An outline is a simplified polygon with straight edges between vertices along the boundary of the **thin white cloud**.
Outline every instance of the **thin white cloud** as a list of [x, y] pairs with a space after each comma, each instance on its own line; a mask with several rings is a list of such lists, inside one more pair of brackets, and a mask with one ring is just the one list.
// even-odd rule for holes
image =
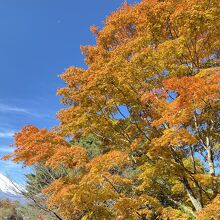
[[0, 103], [0, 112], [5, 113], [10, 113], [10, 112], [12, 113], [23, 114], [35, 117], [48, 117], [48, 115], [36, 113], [37, 112], [33, 112], [28, 109], [22, 108], [16, 106], [12, 106]]
[[23, 113], [32, 115], [32, 114], [29, 110], [22, 108], [17, 107], [15, 106], [11, 106], [3, 104], [0, 104], [0, 112], [12, 112]]
[[13, 131], [3, 131], [1, 132], [0, 133], [0, 138], [12, 138], [13, 137], [15, 132]]

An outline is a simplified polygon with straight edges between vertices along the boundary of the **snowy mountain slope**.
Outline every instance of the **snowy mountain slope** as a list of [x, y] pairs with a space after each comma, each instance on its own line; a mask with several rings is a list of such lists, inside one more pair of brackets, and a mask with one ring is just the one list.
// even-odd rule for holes
[[20, 201], [22, 204], [25, 200], [24, 198], [21, 194], [20, 191], [23, 190], [23, 187], [12, 181], [7, 177], [0, 173], [0, 199], [7, 199]]
[[8, 178], [2, 174], [0, 172], [0, 191], [5, 193], [9, 193], [15, 195], [16, 195], [19, 193], [19, 189], [22, 188], [17, 184], [13, 182]]

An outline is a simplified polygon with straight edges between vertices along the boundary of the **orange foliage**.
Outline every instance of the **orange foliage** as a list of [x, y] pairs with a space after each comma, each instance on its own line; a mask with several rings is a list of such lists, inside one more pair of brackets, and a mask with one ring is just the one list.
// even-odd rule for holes
[[13, 160], [16, 162], [23, 161], [25, 165], [32, 165], [39, 161], [43, 161], [47, 165], [55, 168], [60, 165], [63, 165], [68, 167], [72, 167], [85, 164], [87, 160], [87, 154], [85, 149], [81, 147], [77, 146], [73, 146], [67, 142], [64, 138], [55, 134], [44, 129], [40, 130], [33, 126], [25, 126], [21, 132], [15, 134], [15, 139], [14, 137], [16, 149], [14, 152]]
[[[57, 113], [60, 124], [56, 132], [28, 126], [14, 136], [16, 148], [12, 157], [15, 162], [23, 161], [26, 166], [41, 162], [54, 169], [63, 165], [68, 171], [66, 176], [55, 181], [44, 191], [49, 197], [49, 205], [58, 207], [62, 216], [66, 219], [187, 219], [194, 218], [197, 214], [201, 220], [206, 211], [211, 216], [216, 214], [220, 184], [217, 168], [219, 164], [220, 152], [219, 144], [220, 72], [219, 50], [220, 46], [220, 0], [144, 0], [134, 5], [125, 4], [107, 18], [103, 28], [91, 27], [91, 31], [95, 34], [96, 44], [92, 46], [82, 46], [82, 50], [87, 68], [70, 67], [60, 76], [67, 86], [58, 90], [57, 94], [62, 96], [61, 102], [66, 107]], [[74, 141], [84, 138], [91, 134], [101, 142], [102, 152], [94, 158], [90, 158], [85, 147], [71, 144], [65, 139], [70, 136]]]
[[199, 220], [218, 220], [220, 217], [220, 196], [217, 197], [208, 205], [200, 211], [196, 219]]

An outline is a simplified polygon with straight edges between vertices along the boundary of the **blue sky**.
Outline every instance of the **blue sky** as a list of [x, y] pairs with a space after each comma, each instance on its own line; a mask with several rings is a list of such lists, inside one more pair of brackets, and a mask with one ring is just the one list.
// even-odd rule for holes
[[[106, 15], [120, 6], [125, 1], [121, 0], [108, 0], [104, 1], [98, 0], [82, 0], [78, 1], [70, 0], [10, 0], [6, 1], [0, 1], [0, 26], [1, 30], [0, 41], [0, 74], [1, 78], [0, 83], [0, 156], [9, 153], [12, 149], [7, 146], [13, 142], [13, 133], [20, 130], [24, 125], [33, 124], [40, 128], [45, 127], [49, 128], [58, 123], [55, 118], [55, 113], [62, 107], [59, 103], [59, 97], [56, 97], [56, 89], [62, 86], [62, 81], [58, 78], [58, 74], [62, 73], [68, 66], [84, 66], [83, 57], [79, 48], [82, 45], [94, 44], [94, 38], [88, 29], [92, 25], [97, 25], [101, 27]], [[21, 183], [24, 179], [24, 173], [30, 171], [30, 169], [22, 169], [20, 165], [13, 164], [9, 161], [0, 161], [0, 172], [8, 175], [13, 179]], [[127, 1], [133, 3], [136, 1]]]

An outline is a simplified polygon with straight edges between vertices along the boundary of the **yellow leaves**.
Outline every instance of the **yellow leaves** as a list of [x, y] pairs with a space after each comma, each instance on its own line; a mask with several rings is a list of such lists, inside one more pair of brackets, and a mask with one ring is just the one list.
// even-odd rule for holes
[[158, 199], [155, 198], [151, 196], [145, 195], [141, 195], [143, 196], [139, 196], [138, 198], [141, 202], [142, 204], [149, 205], [153, 206], [156, 212], [159, 212], [157, 213], [161, 212], [161, 204]]
[[[220, 46], [220, 21], [219, 16], [220, 0], [144, 0], [134, 6], [126, 4], [107, 18], [104, 27], [100, 30], [94, 26], [90, 30], [95, 34], [96, 44], [92, 46], [85, 46], [81, 47], [87, 65], [85, 69], [74, 67], [70, 67], [60, 76], [67, 86], [59, 89], [57, 94], [62, 96], [61, 102], [67, 107], [57, 113], [60, 123], [57, 131], [40, 130], [32, 126], [27, 126], [15, 136], [16, 149], [13, 155], [8, 156], [16, 162], [23, 161], [25, 165], [31, 165], [40, 162], [55, 169], [61, 166], [71, 169], [72, 175], [68, 171], [66, 177], [55, 181], [44, 191], [49, 197], [49, 205], [58, 207], [65, 219], [125, 219], [156, 218], [161, 215], [163, 219], [190, 219], [187, 215], [178, 210], [172, 197], [188, 205], [186, 189], [191, 187], [192, 195], [199, 197], [198, 183], [203, 187], [201, 197], [204, 204], [209, 203], [208, 195], [214, 193], [213, 184], [217, 180], [204, 173], [206, 166], [202, 164], [201, 155], [206, 157], [203, 138], [208, 135], [212, 141], [213, 151], [218, 153], [218, 131], [220, 82], [220, 70], [214, 66], [219, 66], [218, 53]], [[70, 137], [77, 140], [91, 133], [102, 142], [102, 151], [100, 156], [88, 158], [86, 148], [69, 144], [65, 138]], [[206, 216], [206, 212], [215, 217], [218, 203], [217, 199], [202, 210], [200, 216]], [[161, 206], [172, 205], [172, 208], [165, 208], [161, 211]], [[120, 112], [120, 107], [124, 107], [128, 113]], [[128, 173], [130, 168], [135, 175]], [[196, 158], [192, 157], [201, 154]], [[156, 198], [160, 199], [161, 203]]]
[[220, 68], [218, 67], [215, 68], [214, 66], [214, 68], [210, 68], [201, 70], [196, 76], [197, 77], [199, 77], [204, 79], [208, 82], [206, 83], [214, 84], [218, 84], [220, 80]]
[[[93, 31], [96, 32], [97, 41], [96, 45], [82, 48], [88, 66], [85, 70], [73, 67], [69, 68], [61, 77], [67, 83], [67, 87], [59, 90], [58, 94], [63, 96], [63, 103], [73, 105], [67, 110], [61, 111], [58, 116], [61, 122], [60, 127], [63, 135], [71, 135], [80, 136], [80, 133], [95, 133], [101, 136], [110, 143], [115, 144], [115, 139], [121, 139], [120, 146], [126, 141], [122, 129], [115, 126], [116, 122], [112, 127], [109, 120], [115, 111], [114, 102], [122, 105], [125, 104], [131, 107], [135, 105], [138, 106], [138, 112], [142, 111], [145, 106], [139, 101], [140, 95], [140, 91], [145, 91], [160, 86], [162, 79], [166, 77], [192, 75], [194, 70], [190, 66], [197, 58], [193, 53], [191, 42], [187, 35], [184, 31], [190, 20], [192, 9], [203, 16], [210, 11], [212, 7], [207, 7], [197, 8], [197, 1], [178, 1], [170, 0], [165, 2], [146, 0], [134, 6], [126, 5], [108, 17], [105, 26], [98, 32], [96, 27], [92, 27]], [[164, 109], [167, 104], [164, 100], [157, 103], [154, 101], [155, 106], [149, 109], [148, 115], [155, 117]], [[182, 117], [180, 121], [188, 121], [191, 115], [187, 110], [179, 113]], [[170, 107], [171, 113], [168, 118], [172, 118], [174, 124], [177, 113]], [[198, 5], [209, 4], [204, 0]], [[198, 37], [199, 40], [206, 33], [202, 33]], [[190, 27], [190, 32], [194, 33], [194, 28]], [[132, 134], [138, 133], [134, 127]], [[123, 128], [130, 125], [123, 123]], [[176, 104], [172, 104], [175, 110]], [[202, 56], [197, 59], [202, 58], [203, 54], [199, 54]], [[200, 22], [197, 26], [204, 23]], [[111, 141], [108, 140], [111, 135]], [[101, 127], [104, 132], [100, 131]], [[211, 15], [216, 17], [216, 14]]]
[[130, 146], [131, 150], [133, 151], [137, 150], [140, 146], [145, 146], [146, 148], [146, 144], [147, 146], [149, 141], [148, 140], [146, 141], [144, 136], [140, 136], [140, 137], [133, 141], [133, 142]]
[[66, 179], [62, 178], [61, 178], [57, 180], [56, 180], [46, 188], [42, 191], [45, 193], [50, 195], [48, 202], [48, 205], [52, 207], [53, 206], [56, 204], [57, 204], [60, 206], [62, 206], [66, 204], [64, 203], [68, 201], [67, 200], [70, 190], [73, 186], [72, 187], [71, 183], [66, 182]]
[[206, 187], [210, 187], [213, 183], [213, 182], [217, 181], [216, 182], [218, 181], [218, 177], [214, 177], [209, 174], [197, 173], [199, 174], [195, 174], [193, 175], [195, 179], [199, 182], [204, 186]]
[[117, 217], [121, 217], [118, 219], [131, 219], [129, 218], [136, 219], [140, 219], [140, 217], [144, 217], [148, 219], [149, 219], [156, 215], [154, 214], [159, 214], [161, 211], [161, 206], [160, 202], [156, 199], [146, 195], [143, 195], [143, 196], [132, 198], [119, 198], [117, 202], [114, 206], [114, 209], [117, 210], [119, 216]]
[[184, 47], [184, 39], [180, 37], [181, 38], [171, 39], [166, 41], [160, 44], [158, 50], [159, 48], [158, 56], [161, 57], [161, 62], [165, 62], [163, 63], [166, 64], [178, 62], [179, 59], [186, 54], [186, 50]]
[[159, 147], [171, 146], [176, 147], [180, 147], [188, 144], [190, 145], [196, 143], [196, 138], [192, 135], [185, 129], [183, 128], [177, 129], [173, 128], [169, 128], [164, 131], [162, 136], [159, 138], [155, 138], [152, 143], [154, 146]]
[[162, 218], [165, 220], [190, 220], [191, 218], [192, 217], [188, 215], [180, 211], [181, 210], [174, 209], [170, 207], [166, 208], [164, 208], [162, 212]]
[[119, 216], [123, 219], [130, 219], [128, 218], [138, 219], [138, 214], [137, 216], [136, 210], [137, 210], [139, 205], [137, 200], [136, 199], [124, 198], [120, 198], [117, 202], [115, 206], [113, 207], [117, 210], [119, 210]]
[[124, 185], [122, 186], [131, 185], [132, 184], [132, 180], [127, 178], [122, 177], [118, 175], [114, 175], [110, 177], [114, 184], [119, 185]]
[[175, 193], [177, 195], [183, 193], [184, 193], [184, 187], [182, 183], [178, 181], [175, 181], [173, 187], [172, 188], [172, 192], [175, 196]]
[[174, 163], [170, 160], [161, 159], [157, 158], [153, 167], [151, 163], [146, 163], [142, 166], [140, 168], [142, 172], [138, 175], [139, 180], [141, 180], [141, 184], [138, 186], [138, 190], [143, 191], [148, 191], [153, 190], [156, 192], [161, 190], [164, 186], [163, 184], [169, 184], [176, 179], [178, 175], [183, 175], [183, 174]]
[[220, 218], [220, 196], [217, 196], [212, 202], [201, 210], [198, 214], [196, 220], [208, 220], [212, 219], [215, 220], [219, 220]]
[[96, 169], [100, 171], [107, 171], [114, 167], [115, 166], [124, 166], [129, 163], [129, 158], [127, 154], [127, 153], [120, 151], [113, 150], [103, 155], [97, 157], [91, 160], [92, 161], [88, 163], [87, 167], [90, 169]]

